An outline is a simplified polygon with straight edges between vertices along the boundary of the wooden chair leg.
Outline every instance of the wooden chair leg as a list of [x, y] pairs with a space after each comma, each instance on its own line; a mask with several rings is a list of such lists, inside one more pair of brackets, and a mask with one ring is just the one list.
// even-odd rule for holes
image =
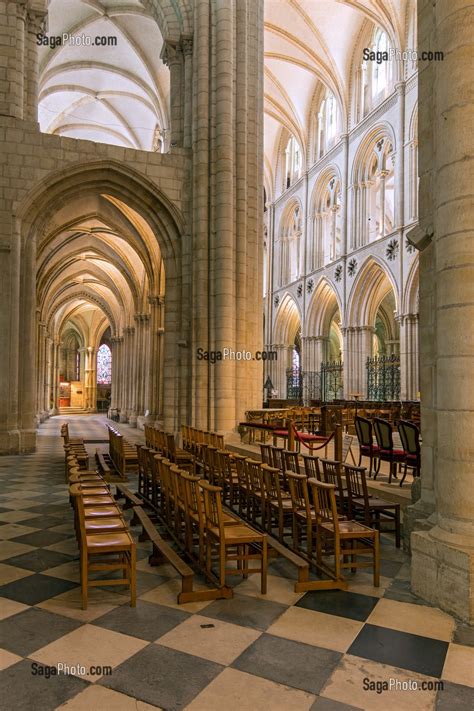
[[374, 555], [374, 570], [373, 574], [374, 580], [374, 587], [380, 587], [380, 544], [379, 537], [380, 535], [378, 531], [375, 531], [374, 542], [373, 557]]
[[268, 559], [267, 540], [268, 539], [264, 538], [262, 544], [262, 558], [261, 563], [262, 567], [261, 576], [261, 594], [267, 594], [267, 571]]
[[130, 567], [130, 594], [131, 600], [130, 604], [132, 608], [136, 606], [136, 549], [134, 543], [131, 548], [129, 561]]
[[88, 558], [87, 549], [85, 549], [85, 546], [82, 546], [81, 553], [81, 586], [82, 608], [84, 610], [86, 610], [88, 606]]
[[226, 549], [224, 544], [220, 542], [219, 547], [219, 574], [220, 586], [223, 587], [225, 586], [225, 578], [226, 556]]

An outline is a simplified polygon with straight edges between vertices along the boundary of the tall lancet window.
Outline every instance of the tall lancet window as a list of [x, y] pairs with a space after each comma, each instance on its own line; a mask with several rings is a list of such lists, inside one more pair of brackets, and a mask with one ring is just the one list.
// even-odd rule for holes
[[97, 355], [97, 383], [101, 385], [111, 385], [112, 369], [112, 356], [111, 351], [108, 345], [102, 344], [98, 350]]

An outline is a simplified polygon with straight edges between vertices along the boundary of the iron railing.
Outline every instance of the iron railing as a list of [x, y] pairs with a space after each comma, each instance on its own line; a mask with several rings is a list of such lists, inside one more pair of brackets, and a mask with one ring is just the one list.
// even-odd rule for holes
[[400, 356], [395, 354], [390, 356], [384, 355], [376, 356], [367, 358], [366, 369], [367, 367], [367, 400], [380, 401], [400, 400]]
[[322, 400], [325, 402], [343, 398], [344, 385], [343, 374], [343, 362], [340, 360], [321, 362], [321, 388]]

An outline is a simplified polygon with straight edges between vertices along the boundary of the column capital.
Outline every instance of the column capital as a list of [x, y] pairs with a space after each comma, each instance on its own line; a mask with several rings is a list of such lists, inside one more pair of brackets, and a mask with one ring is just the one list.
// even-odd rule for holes
[[160, 55], [160, 57], [165, 65], [170, 67], [170, 68], [174, 65], [180, 64], [181, 60], [182, 52], [180, 45], [177, 43], [166, 40], [163, 45]]
[[181, 40], [180, 42], [182, 51], [185, 57], [187, 57], [192, 56], [193, 48], [193, 40], [192, 36], [181, 36]]

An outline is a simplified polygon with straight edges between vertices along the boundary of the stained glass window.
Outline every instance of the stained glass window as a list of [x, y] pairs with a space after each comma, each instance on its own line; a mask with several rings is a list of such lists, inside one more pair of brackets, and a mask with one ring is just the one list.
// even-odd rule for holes
[[97, 355], [97, 384], [110, 385], [111, 383], [111, 364], [112, 356], [110, 348], [106, 344], [102, 344], [98, 350]]

